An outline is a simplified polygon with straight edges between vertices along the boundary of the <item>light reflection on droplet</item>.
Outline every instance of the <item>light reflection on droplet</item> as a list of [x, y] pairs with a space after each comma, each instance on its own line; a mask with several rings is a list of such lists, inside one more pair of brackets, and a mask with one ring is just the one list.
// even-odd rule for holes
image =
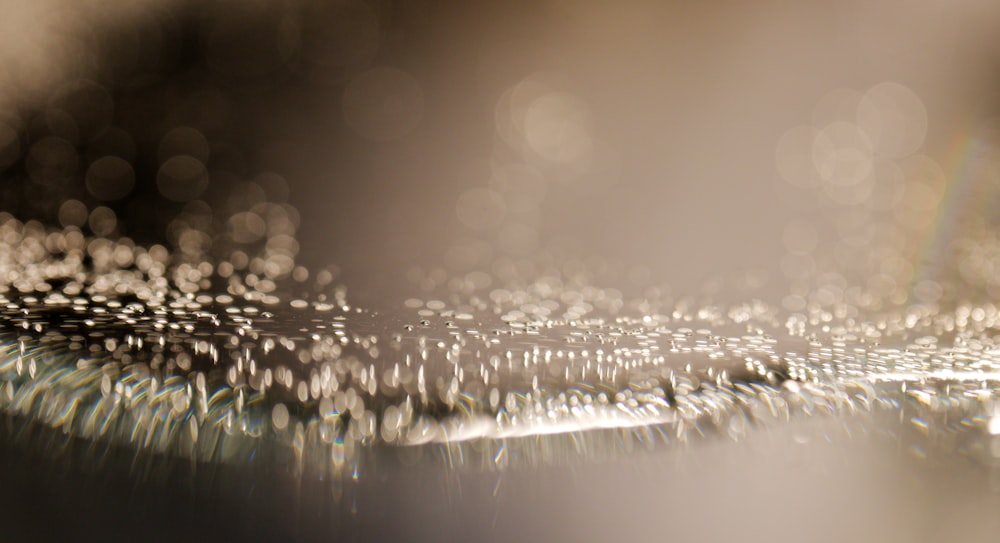
[[178, 155], [188, 155], [206, 164], [210, 155], [210, 147], [208, 141], [202, 133], [194, 128], [185, 126], [173, 127], [160, 141], [157, 153], [159, 162], [163, 163]]
[[812, 126], [821, 127], [840, 121], [847, 121], [854, 122], [857, 114], [859, 105], [865, 95], [853, 89], [839, 88], [830, 91], [824, 95], [816, 102], [811, 115]]
[[588, 108], [582, 100], [568, 93], [551, 92], [534, 99], [527, 108], [524, 115], [523, 126], [525, 141], [531, 149], [546, 160], [559, 164], [574, 164], [586, 160], [590, 155], [594, 147]]
[[71, 199], [63, 202], [60, 206], [58, 213], [60, 223], [64, 226], [73, 226], [80, 227], [87, 223], [88, 211], [86, 205], [78, 200]]
[[289, 423], [289, 414], [287, 406], [282, 403], [276, 403], [272, 409], [271, 416], [272, 423], [275, 429], [279, 431], [286, 429]]
[[115, 156], [131, 163], [136, 159], [137, 155], [136, 145], [129, 133], [119, 127], [112, 126], [107, 128], [96, 137], [87, 147], [87, 153], [88, 159], [92, 162], [106, 156]]
[[866, 202], [874, 211], [889, 211], [895, 209], [904, 198], [907, 186], [904, 171], [893, 161], [882, 159], [876, 159], [873, 163], [873, 168], [870, 174], [872, 178], [872, 192]]
[[160, 166], [156, 180], [158, 189], [165, 198], [179, 202], [183, 202], [195, 199], [207, 188], [209, 181], [209, 175], [203, 163], [194, 157], [183, 155], [178, 155], [167, 160]]
[[838, 121], [825, 126], [818, 132], [812, 148], [812, 153], [814, 164], [822, 179], [829, 184], [847, 186], [861, 184], [871, 173], [873, 157], [871, 141], [865, 133], [852, 123]]
[[927, 111], [921, 99], [910, 88], [894, 82], [887, 82], [876, 85], [867, 91], [858, 106], [857, 123], [872, 141], [874, 150], [884, 156], [892, 158], [902, 158], [916, 152], [923, 144], [928, 125]]
[[100, 206], [93, 209], [90, 214], [88, 220], [88, 224], [91, 230], [99, 236], [106, 236], [111, 234], [115, 229], [117, 225], [117, 219], [114, 211], [107, 207]]
[[265, 235], [266, 224], [260, 216], [251, 212], [241, 212], [233, 215], [229, 220], [229, 227], [234, 240], [240, 243], [251, 243], [258, 240]]
[[88, 192], [96, 198], [105, 201], [112, 201], [121, 199], [130, 193], [135, 183], [135, 173], [131, 165], [123, 159], [116, 156], [105, 156], [94, 161], [88, 168], [85, 181]]
[[785, 181], [793, 186], [805, 188], [817, 187], [822, 183], [822, 179], [817, 171], [813, 155], [813, 148], [819, 131], [809, 126], [800, 126], [789, 130], [778, 140], [776, 148], [776, 161], [778, 172]]

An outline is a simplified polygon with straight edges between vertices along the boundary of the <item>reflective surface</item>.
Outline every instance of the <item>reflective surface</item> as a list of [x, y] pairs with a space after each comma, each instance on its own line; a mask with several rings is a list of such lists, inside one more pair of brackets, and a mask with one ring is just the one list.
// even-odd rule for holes
[[10, 47], [0, 60], [10, 78], [0, 86], [0, 448], [3, 533], [13, 541], [101, 535], [104, 539], [401, 540], [563, 540], [683, 538], [766, 540], [991, 540], [1000, 483], [1000, 352], [998, 330], [996, 178], [1000, 154], [986, 78], [997, 10], [969, 0], [962, 11], [935, 2], [779, 10], [767, 2], [720, 11], [638, 1], [614, 8], [597, 3], [548, 2], [538, 9], [351, 2], [201, 6], [179, 1], [98, 7], [51, 2], [12, 10]]

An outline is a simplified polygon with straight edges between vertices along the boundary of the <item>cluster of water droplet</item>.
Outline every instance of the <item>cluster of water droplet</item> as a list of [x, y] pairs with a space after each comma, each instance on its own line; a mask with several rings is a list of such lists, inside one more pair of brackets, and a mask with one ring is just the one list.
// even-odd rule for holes
[[[922, 101], [902, 84], [882, 83], [865, 92], [837, 91], [820, 102], [812, 126], [792, 129], [777, 144], [778, 169], [792, 198], [819, 198], [833, 225], [834, 236], [806, 220], [785, 231], [787, 295], [774, 301], [676, 297], [665, 287], [625, 293], [626, 278], [574, 260], [539, 255], [538, 226], [549, 179], [605, 183], [613, 177], [615, 154], [596, 138], [589, 107], [560, 76], [539, 71], [510, 86], [496, 103], [496, 145], [490, 182], [458, 195], [454, 212], [469, 234], [444, 257], [446, 267], [407, 272], [413, 294], [382, 313], [354, 304], [333, 268], [313, 271], [297, 264], [299, 216], [281, 174], [252, 171], [226, 133], [228, 98], [216, 89], [190, 94], [168, 111], [146, 114], [161, 98], [136, 92], [116, 101], [115, 89], [72, 76], [43, 102], [23, 111], [0, 99], [0, 173], [13, 181], [0, 188], [4, 201], [24, 202], [19, 211], [42, 222], [0, 213], [0, 411], [87, 441], [209, 463], [250, 462], [290, 465], [298, 472], [357, 477], [366, 450], [441, 451], [449, 464], [502, 468], [510, 464], [580, 460], [713, 435], [740, 440], [750, 432], [809, 416], [877, 417], [898, 414], [924, 439], [990, 459], [1000, 458], [998, 307], [980, 300], [996, 291], [1000, 244], [988, 215], [973, 212], [939, 256], [943, 269], [922, 273], [923, 243], [934, 232], [949, 180], [938, 163], [919, 153], [928, 123]], [[341, 2], [336, 7], [341, 32], [316, 31], [311, 2], [284, 19], [250, 9], [239, 21], [213, 11], [203, 24], [208, 72], [244, 88], [265, 85], [276, 75], [346, 80], [339, 104], [347, 126], [368, 141], [388, 141], [411, 131], [423, 113], [420, 83], [401, 69], [369, 66], [379, 45], [379, 19], [365, 3]], [[990, 150], [969, 170], [972, 200], [987, 200], [998, 154]], [[150, 76], [136, 58], [103, 68], [140, 89]], [[344, 47], [310, 47], [323, 34]], [[126, 30], [111, 45], [136, 38]]]
[[[234, 259], [192, 261], [190, 253], [83, 234], [72, 225], [58, 230], [4, 216], [0, 229], [0, 311], [4, 349], [0, 363], [0, 409], [81, 438], [207, 462], [286, 462], [300, 471], [357, 476], [360, 453], [375, 447], [444, 447], [451, 463], [484, 458], [496, 468], [514, 461], [541, 462], [562, 461], [717, 434], [738, 440], [756, 428], [814, 415], [871, 415], [913, 404], [913, 424], [927, 426], [932, 414], [961, 410], [964, 422], [946, 425], [947, 432], [974, 429], [993, 436], [1000, 348], [994, 339], [1000, 313], [992, 304], [913, 305], [879, 314], [841, 299], [793, 313], [761, 301], [727, 304], [673, 298], [650, 290], [633, 299], [559, 267], [532, 278], [509, 276], [503, 281], [485, 272], [442, 279], [430, 285], [427, 299], [408, 298], [393, 312], [377, 313], [353, 306], [330, 272], [292, 274], [275, 279]], [[534, 438], [549, 435], [541, 450]]]

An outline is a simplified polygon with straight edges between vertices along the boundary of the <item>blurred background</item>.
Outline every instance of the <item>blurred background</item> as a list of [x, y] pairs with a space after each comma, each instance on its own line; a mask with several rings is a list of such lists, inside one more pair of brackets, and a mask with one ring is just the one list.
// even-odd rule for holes
[[[272, 280], [321, 275], [345, 284], [361, 308], [400, 308], [402, 299], [440, 290], [450, 277], [463, 276], [480, 288], [531, 277], [555, 266], [568, 276], [589, 275], [622, 293], [659, 299], [711, 293], [715, 299], [761, 297], [791, 313], [844, 298], [847, 284], [861, 283], [879, 304], [934, 303], [959, 282], [964, 295], [985, 301], [1000, 293], [1000, 242], [994, 234], [1000, 102], [1000, 5], [987, 0], [755, 1], [714, 2], [549, 0], [493, 2], [318, 0], [187, 1], [183, 0], [4, 0], [0, 31], [0, 214], [165, 249], [182, 262], [220, 262]], [[872, 541], [995, 532], [996, 475], [969, 464], [945, 467], [893, 462], [895, 442], [863, 441], [864, 431], [819, 423], [756, 437], [747, 445], [713, 441], [694, 455], [676, 451], [548, 471], [543, 479], [531, 468], [498, 474], [401, 467], [357, 491], [366, 509], [337, 503], [336, 518], [360, 518], [358, 534], [400, 536], [539, 540], [665, 534], [798, 540], [812, 529], [834, 541], [853, 537], [842, 518]], [[272, 496], [309, 495], [276, 479], [220, 478], [236, 485], [191, 505], [179, 485], [142, 494], [127, 468], [130, 451], [120, 451], [98, 475], [50, 474], [52, 466], [28, 456], [29, 470], [4, 475], [23, 493], [2, 495], [8, 518], [61, 495], [58, 511], [78, 513], [64, 526], [49, 526], [51, 538], [101, 530], [114, 519], [125, 534], [148, 529], [149, 510], [184, 519], [152, 535], [311, 539], [330, 531], [326, 512]], [[7, 530], [25, 541], [42, 522], [27, 517]], [[14, 445], [2, 444], [0, 458], [26, 458]], [[96, 484], [103, 499], [87, 501]]]
[[[174, 0], [7, 2], [0, 41], [0, 203], [19, 219], [80, 226], [96, 233], [226, 255], [273, 238], [275, 228], [289, 230], [275, 251], [313, 267], [335, 264], [356, 292], [372, 291], [371, 304], [399, 283], [403, 272], [427, 287], [437, 267], [453, 273], [510, 266], [545, 255], [621, 268], [622, 288], [658, 287], [686, 293], [750, 269], [762, 272], [748, 282], [784, 294], [788, 277], [807, 264], [781, 261], [790, 250], [807, 252], [845, 237], [836, 220], [874, 213], [932, 217], [957, 159], [976, 130], [996, 113], [999, 9], [989, 1], [725, 2], [708, 7], [680, 2], [479, 2], [312, 0], [199, 3]], [[830, 181], [833, 169], [857, 167], [894, 182]], [[903, 187], [931, 178], [923, 202], [901, 212]], [[825, 159], [812, 156], [816, 133], [824, 132], [833, 153]], [[288, 275], [295, 267], [286, 257], [271, 272]], [[890, 140], [874, 141], [887, 115]]]

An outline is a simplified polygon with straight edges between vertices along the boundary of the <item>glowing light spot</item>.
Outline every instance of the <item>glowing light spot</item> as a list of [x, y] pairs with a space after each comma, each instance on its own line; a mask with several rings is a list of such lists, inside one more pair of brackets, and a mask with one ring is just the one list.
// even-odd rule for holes
[[923, 145], [928, 124], [927, 112], [921, 99], [909, 87], [893, 82], [885, 82], [872, 87], [864, 96], [858, 106], [857, 123], [872, 141], [874, 150], [881, 155], [892, 158], [902, 158], [915, 152]]
[[160, 141], [157, 154], [159, 162], [163, 163], [176, 156], [183, 155], [191, 156], [203, 163], [208, 161], [210, 153], [209, 143], [205, 136], [197, 129], [185, 126], [179, 126], [169, 131]]
[[91, 195], [100, 200], [109, 201], [118, 200], [129, 194], [133, 188], [135, 181], [135, 174], [131, 165], [123, 159], [116, 156], [105, 156], [94, 161], [87, 170], [86, 177], [86, 186]]
[[79, 201], [71, 199], [64, 202], [60, 205], [58, 215], [60, 223], [64, 226], [73, 226], [80, 227], [87, 223], [88, 211], [86, 205]]
[[117, 218], [113, 210], [107, 207], [101, 206], [92, 210], [88, 219], [88, 224], [91, 230], [96, 234], [100, 236], [106, 236], [112, 233], [117, 226]]
[[590, 156], [594, 146], [588, 108], [582, 100], [568, 93], [552, 92], [541, 96], [531, 102], [524, 115], [523, 126], [525, 140], [531, 149], [546, 160], [559, 164], [578, 164]]
[[209, 181], [209, 175], [203, 163], [196, 158], [186, 155], [181, 155], [170, 158], [161, 165], [157, 174], [157, 186], [161, 194], [167, 199], [179, 202], [184, 202], [195, 199], [207, 188]]
[[812, 147], [813, 163], [821, 178], [829, 184], [848, 186], [861, 184], [871, 172], [873, 156], [871, 142], [865, 133], [852, 123], [838, 121], [828, 125], [818, 132]]
[[281, 431], [287, 428], [289, 423], [289, 412], [287, 406], [282, 403], [276, 403], [273, 407], [271, 413], [271, 419], [273, 427], [277, 431]]
[[813, 156], [813, 147], [817, 137], [818, 131], [812, 127], [800, 126], [786, 131], [779, 140], [776, 147], [776, 163], [778, 171], [783, 180], [793, 186], [804, 188], [818, 187], [822, 183], [822, 179], [817, 171]]

